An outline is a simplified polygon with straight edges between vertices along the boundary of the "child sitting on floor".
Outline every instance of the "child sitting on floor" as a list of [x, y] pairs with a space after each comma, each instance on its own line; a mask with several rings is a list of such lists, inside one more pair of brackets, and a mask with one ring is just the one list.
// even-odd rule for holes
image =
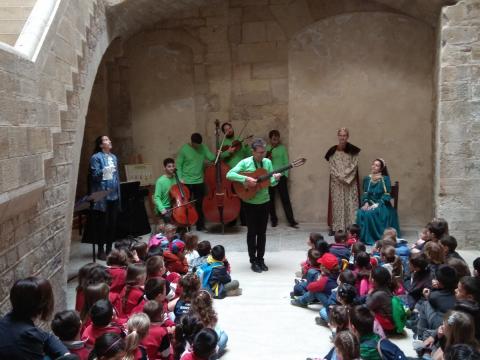
[[299, 298], [291, 300], [291, 304], [295, 306], [306, 307], [313, 301], [319, 301], [323, 306], [327, 305], [329, 297], [333, 289], [337, 287], [337, 279], [339, 275], [339, 268], [337, 256], [326, 252], [318, 261], [321, 266], [321, 275], [318, 280], [310, 283], [307, 287], [307, 292]]
[[393, 317], [392, 304], [392, 296], [393, 298], [391, 276], [388, 270], [382, 267], [377, 267], [372, 271], [371, 278], [373, 284], [373, 288], [370, 291], [367, 297], [366, 302], [367, 307], [375, 314], [375, 318], [386, 332], [393, 332], [395, 328]]
[[221, 299], [227, 296], [238, 296], [242, 294], [242, 289], [240, 289], [238, 280], [232, 280], [230, 274], [230, 266], [225, 256], [225, 248], [221, 245], [217, 245], [212, 248], [211, 253], [207, 260], [207, 265], [203, 265], [211, 269], [210, 275], [206, 278], [202, 279], [202, 287], [211, 292], [214, 298], [218, 298]]
[[382, 266], [387, 269], [390, 273], [392, 277], [393, 286], [395, 295], [401, 295], [405, 294], [405, 291], [403, 283], [403, 266], [400, 257], [396, 255], [394, 246], [387, 246], [382, 248], [381, 257], [383, 264]]
[[128, 318], [131, 314], [133, 310], [141, 301], [143, 297], [144, 293], [144, 286], [146, 278], [146, 269], [144, 265], [140, 264], [130, 264], [127, 269], [126, 281], [126, 285], [120, 294], [118, 301], [114, 304], [116, 309], [119, 311], [119, 316]]
[[107, 300], [98, 300], [92, 307], [90, 311], [90, 317], [92, 322], [83, 332], [81, 337], [83, 341], [85, 341], [88, 346], [93, 346], [97, 338], [106, 333], [115, 333], [120, 335], [124, 335], [123, 327], [113, 321], [114, 317], [113, 308], [112, 304]]
[[181, 317], [189, 312], [191, 307], [191, 302], [201, 287], [200, 282], [196, 274], [186, 274], [180, 279], [179, 284], [181, 291], [181, 295], [176, 302], [173, 310], [175, 317], [175, 323], [178, 324]]
[[87, 360], [92, 347], [87, 346], [85, 342], [80, 340], [81, 326], [81, 321], [78, 313], [73, 310], [67, 310], [56, 313], [51, 323], [51, 328], [54, 333], [63, 343], [66, 346], [70, 353], [78, 356], [80, 360]]
[[295, 279], [294, 291], [290, 293], [291, 297], [296, 296], [300, 296], [304, 294], [307, 290], [307, 286], [313, 281], [317, 280], [317, 279], [320, 274], [320, 267], [317, 261], [321, 256], [320, 252], [315, 249], [309, 249], [308, 254], [308, 261], [303, 263], [304, 267], [302, 271], [306, 271], [301, 280]]
[[110, 292], [119, 294], [123, 289], [125, 285], [126, 275], [126, 269], [128, 265], [128, 256], [126, 252], [122, 250], [113, 249], [107, 257], [106, 262], [108, 267], [108, 271], [112, 279], [110, 286]]
[[319, 314], [321, 316], [315, 317], [315, 322], [319, 325], [328, 326], [330, 308], [335, 305], [349, 304], [350, 300], [349, 299], [351, 295], [351, 290], [341, 291], [341, 295], [337, 296], [339, 289], [346, 285], [355, 289], [355, 293], [354, 297], [356, 297], [357, 292], [355, 286], [356, 277], [354, 273], [350, 270], [344, 270], [338, 275], [337, 281], [338, 287], [332, 290], [331, 294], [325, 306], [320, 309]]
[[339, 230], [335, 232], [334, 240], [335, 238], [335, 243], [330, 245], [329, 252], [335, 255], [339, 261], [339, 265], [340, 267], [343, 260], [348, 261], [350, 257], [350, 252], [349, 248], [346, 244], [347, 236], [345, 232], [341, 230]]
[[185, 240], [185, 252], [184, 250], [186, 261], [187, 259], [188, 267], [188, 272], [192, 272], [193, 267], [197, 266], [196, 265], [195, 263], [200, 256], [197, 250], [198, 242], [198, 236], [192, 233], [187, 232], [184, 236]]
[[188, 264], [184, 254], [185, 246], [185, 242], [176, 239], [171, 242], [168, 249], [163, 251], [163, 256], [165, 264], [166, 269], [171, 272], [175, 272], [183, 275], [188, 272]]
[[170, 321], [161, 304], [156, 301], [147, 301], [144, 306], [143, 310], [150, 320], [150, 326], [148, 334], [142, 341], [142, 344], [146, 349], [149, 359], [156, 360], [168, 360], [170, 357], [173, 351], [171, 344], [169, 335], [174, 333], [175, 327], [168, 326], [167, 322]]
[[353, 224], [348, 227], [347, 232], [347, 238], [346, 243], [348, 247], [352, 246], [356, 243], [360, 241], [360, 232], [361, 230], [359, 225], [357, 224]]

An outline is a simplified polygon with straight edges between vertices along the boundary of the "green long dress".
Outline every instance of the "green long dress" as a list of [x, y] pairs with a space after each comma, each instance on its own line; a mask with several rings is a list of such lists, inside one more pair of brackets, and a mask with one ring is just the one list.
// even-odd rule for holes
[[391, 195], [390, 197], [391, 185], [390, 178], [386, 175], [376, 181], [372, 180], [370, 175], [364, 178], [363, 183], [363, 187], [364, 191], [361, 198], [362, 207], [367, 201], [369, 205], [378, 204], [377, 208], [370, 210], [357, 209], [356, 222], [361, 228], [360, 240], [368, 245], [372, 245], [382, 237], [384, 230], [388, 227], [394, 227], [397, 231], [397, 236], [401, 237], [397, 211], [391, 206]]

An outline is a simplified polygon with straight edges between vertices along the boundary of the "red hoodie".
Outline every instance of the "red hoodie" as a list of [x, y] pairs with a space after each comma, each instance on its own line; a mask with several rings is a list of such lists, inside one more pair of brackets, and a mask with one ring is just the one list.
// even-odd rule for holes
[[107, 269], [110, 274], [112, 279], [112, 282], [110, 286], [110, 292], [118, 293], [122, 293], [121, 292], [125, 286], [126, 272], [126, 271], [125, 267], [115, 266], [111, 266]]
[[82, 341], [86, 341], [86, 345], [93, 347], [97, 338], [106, 333], [115, 333], [120, 335], [124, 332], [123, 328], [119, 325], [115, 323], [111, 323], [104, 327], [97, 327], [93, 324], [90, 324], [85, 330], [82, 335]]
[[[115, 302], [113, 305], [118, 311], [118, 316], [121, 318], [127, 318], [131, 315], [133, 310], [137, 305], [141, 303], [144, 295], [144, 290], [142, 286], [126, 286], [115, 300]], [[126, 293], [128, 289], [128, 294]]]
[[[162, 360], [169, 359], [172, 353], [172, 349], [170, 343], [170, 339], [167, 328], [164, 324], [155, 323], [151, 323], [148, 334], [142, 341], [142, 345], [146, 348], [149, 360]], [[162, 356], [163, 353], [166, 356]]]
[[186, 258], [181, 259], [178, 254], [174, 254], [168, 250], [165, 250], [163, 254], [166, 269], [171, 272], [176, 272], [183, 275], [187, 273], [188, 269], [188, 263], [186, 259]]

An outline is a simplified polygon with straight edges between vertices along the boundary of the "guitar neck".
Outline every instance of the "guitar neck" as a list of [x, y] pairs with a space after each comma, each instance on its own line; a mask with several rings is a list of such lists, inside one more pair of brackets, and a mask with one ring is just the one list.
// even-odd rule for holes
[[294, 166], [291, 164], [285, 166], [275, 170], [271, 172], [257, 178], [257, 181], [264, 181], [270, 178], [273, 174], [277, 173], [281, 173], [292, 168]]

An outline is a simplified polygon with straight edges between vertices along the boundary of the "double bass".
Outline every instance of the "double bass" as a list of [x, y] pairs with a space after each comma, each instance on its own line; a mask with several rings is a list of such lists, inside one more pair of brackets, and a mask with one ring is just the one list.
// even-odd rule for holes
[[192, 203], [192, 201], [189, 201], [190, 197], [190, 192], [186, 185], [180, 182], [176, 169], [174, 173], [176, 184], [171, 186], [170, 191], [170, 196], [172, 200], [173, 204], [171, 211], [172, 211], [172, 217], [176, 224], [180, 226], [190, 227], [195, 224], [198, 220], [198, 215], [195, 208]]
[[219, 158], [221, 146], [219, 142], [219, 133], [220, 123], [218, 119], [215, 122], [215, 130], [217, 157], [215, 163], [209, 166], [205, 170], [205, 174], [204, 178], [207, 189], [207, 195], [204, 197], [202, 207], [205, 218], [209, 221], [222, 224], [222, 234], [224, 231], [224, 224], [233, 221], [238, 217], [240, 210], [240, 200], [232, 191], [232, 186], [230, 181], [226, 179], [226, 175], [229, 170], [228, 165]]

